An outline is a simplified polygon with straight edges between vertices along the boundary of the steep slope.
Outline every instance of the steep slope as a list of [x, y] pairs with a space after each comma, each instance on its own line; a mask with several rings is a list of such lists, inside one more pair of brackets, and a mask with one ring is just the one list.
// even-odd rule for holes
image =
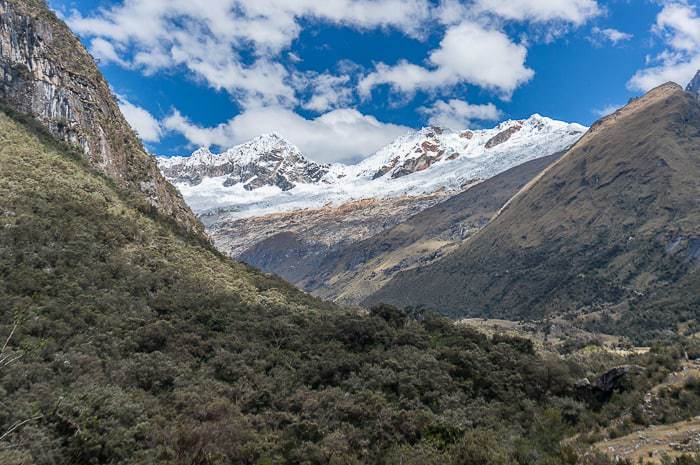
[[[530, 449], [558, 463], [561, 456], [533, 426], [533, 418], [549, 418], [554, 398], [573, 402], [572, 380], [584, 371], [556, 361], [544, 362], [526, 340], [502, 337], [490, 338], [426, 314], [415, 320], [387, 307], [364, 315], [330, 306], [218, 254], [197, 235], [186, 236], [171, 220], [156, 213], [139, 193], [121, 189], [116, 182], [91, 168], [78, 152], [72, 151], [28, 120], [0, 110], [0, 333], [7, 346], [1, 350], [0, 461], [3, 465], [70, 463], [190, 465], [284, 463], [396, 463], [419, 454], [423, 463], [461, 464], [463, 454], [484, 453], [515, 457], [517, 440], [531, 443]], [[513, 444], [496, 443], [506, 418]], [[427, 447], [438, 438], [441, 448]]]
[[676, 84], [667, 84], [652, 91], [596, 124], [563, 158], [517, 195], [487, 227], [455, 252], [434, 265], [404, 273], [366, 300], [366, 304], [382, 301], [405, 305], [425, 305], [453, 315], [490, 315], [511, 318], [540, 318], [545, 314], [601, 310], [620, 303], [619, 310], [629, 307], [624, 323], [629, 323], [634, 314], [643, 314], [642, 308], [665, 296], [666, 312], [677, 313], [676, 321], [697, 314], [698, 266], [700, 231], [700, 102]]
[[[239, 255], [240, 259], [265, 271], [273, 272], [297, 285], [318, 295], [351, 304], [357, 304], [403, 270], [429, 263], [448, 253], [485, 225], [515, 193], [561, 155], [559, 154], [527, 162], [468, 189], [464, 192], [425, 209], [390, 228], [368, 236], [364, 239], [339, 243], [333, 247], [313, 247], [321, 240], [305, 232], [291, 227], [280, 227], [284, 232], [272, 236]], [[398, 211], [397, 206], [389, 202], [390, 211]], [[343, 231], [343, 238], [353, 237]], [[301, 225], [308, 224], [307, 220], [300, 220]]]
[[200, 226], [178, 192], [162, 177], [153, 158], [145, 152], [139, 140], [122, 115], [105, 80], [100, 73], [93, 59], [65, 24], [49, 10], [43, 0], [0, 0], [0, 101], [21, 112], [33, 115], [55, 136], [80, 147], [89, 163], [123, 184], [136, 188], [161, 212], [174, 218], [188, 229], [200, 231]]

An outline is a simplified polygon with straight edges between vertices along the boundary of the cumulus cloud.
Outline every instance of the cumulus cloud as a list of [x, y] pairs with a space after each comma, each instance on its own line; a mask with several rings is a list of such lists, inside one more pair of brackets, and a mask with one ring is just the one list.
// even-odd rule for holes
[[[595, 0], [354, 0], [122, 0], [85, 16], [76, 10], [66, 16], [69, 25], [89, 43], [92, 52], [98, 59], [147, 74], [176, 70], [214, 89], [226, 91], [243, 110], [236, 118], [215, 127], [202, 127], [175, 112], [160, 125], [147, 111], [124, 101], [121, 108], [145, 141], [158, 141], [164, 129], [180, 132], [194, 144], [227, 146], [244, 141], [265, 131], [278, 131], [300, 146], [309, 156], [328, 161], [364, 156], [407, 130], [402, 126], [387, 124], [351, 109], [360, 96], [369, 99], [377, 86], [386, 86], [405, 97], [420, 91], [438, 93], [463, 84], [484, 88], [507, 100], [518, 87], [532, 79], [535, 73], [527, 64], [527, 33], [517, 40], [508, 35], [508, 22], [522, 22], [557, 31], [570, 26], [579, 26], [602, 12]], [[292, 46], [306, 24], [321, 23], [361, 30], [390, 29], [422, 41], [437, 29], [443, 38], [422, 62], [378, 63], [368, 71], [350, 63], [338, 63], [335, 74], [325, 70], [299, 72], [303, 59]], [[474, 105], [455, 99], [438, 102], [422, 111], [432, 121], [464, 126], [480, 119], [495, 119], [500, 114], [494, 105]], [[321, 115], [308, 120], [292, 111], [301, 108]]]
[[[177, 67], [185, 67], [197, 78], [217, 89], [224, 89], [245, 103], [253, 101], [271, 104], [293, 105], [296, 99], [290, 82], [290, 72], [277, 62], [278, 55], [290, 46], [300, 33], [302, 19], [308, 19], [361, 29], [393, 28], [415, 37], [419, 37], [430, 12], [428, 0], [338, 0], [319, 2], [315, 0], [257, 0], [253, 2], [244, 0], [221, 0], [209, 2], [186, 0], [127, 0], [119, 4], [99, 11], [93, 16], [84, 16], [75, 10], [67, 19], [73, 30], [91, 39], [93, 52], [101, 58], [123, 65], [142, 69], [146, 74]], [[255, 56], [252, 64], [242, 58], [245, 53]]]
[[349, 106], [352, 102], [354, 97], [354, 93], [350, 84], [351, 78], [348, 74], [336, 75], [328, 73], [320, 73], [309, 72], [297, 75], [295, 87], [299, 90], [310, 92], [310, 96], [302, 104], [302, 108], [320, 113], [330, 110]]
[[593, 110], [594, 114], [600, 117], [604, 117], [612, 114], [625, 105], [619, 104], [610, 104], [601, 108]]
[[527, 50], [525, 46], [512, 42], [506, 34], [498, 30], [487, 29], [476, 23], [467, 21], [449, 28], [441, 42], [439, 47], [430, 53], [427, 67], [414, 64], [404, 61], [392, 66], [381, 63], [377, 64], [374, 71], [363, 78], [359, 84], [359, 92], [366, 97], [370, 95], [373, 88], [380, 85], [389, 85], [393, 90], [409, 94], [419, 90], [434, 90], [466, 83], [497, 91], [505, 98], [509, 97], [518, 86], [530, 80], [534, 75], [534, 71], [525, 65]]
[[560, 21], [580, 25], [601, 13], [601, 9], [595, 0], [510, 0], [506, 1], [500, 0], [476, 0], [474, 7], [478, 10], [491, 13], [510, 20], [539, 22]]
[[334, 162], [356, 160], [368, 156], [409, 130], [407, 127], [381, 122], [372, 116], [366, 115], [352, 109], [341, 109], [331, 111], [313, 119], [307, 119], [286, 108], [280, 107], [261, 107], [248, 109], [225, 123], [212, 127], [202, 127], [192, 122], [177, 111], [173, 112], [163, 123], [166, 129], [182, 134], [192, 144], [198, 146], [215, 146], [228, 147], [245, 142], [262, 133], [276, 133], [298, 146], [303, 153], [311, 159], [320, 162]]
[[684, 85], [691, 80], [700, 67], [700, 18], [695, 7], [683, 3], [675, 2], [666, 4], [657, 16], [653, 31], [664, 40], [666, 47], [660, 54], [650, 60], [650, 66], [637, 72], [628, 83], [628, 87], [633, 90], [647, 91], [661, 84], [670, 81]]
[[439, 100], [429, 107], [424, 107], [419, 110], [428, 117], [429, 124], [456, 130], [463, 129], [471, 127], [474, 121], [491, 121], [499, 119], [502, 115], [501, 111], [492, 103], [475, 105], [458, 99], [452, 99], [448, 101]]
[[119, 107], [122, 113], [131, 126], [138, 134], [143, 141], [155, 143], [160, 141], [163, 132], [159, 121], [149, 112], [143, 108], [133, 104], [120, 95], [118, 100]]
[[634, 35], [620, 31], [613, 28], [604, 28], [594, 27], [591, 31], [593, 35], [592, 40], [595, 43], [599, 43], [607, 41], [615, 45], [619, 43], [631, 40]]

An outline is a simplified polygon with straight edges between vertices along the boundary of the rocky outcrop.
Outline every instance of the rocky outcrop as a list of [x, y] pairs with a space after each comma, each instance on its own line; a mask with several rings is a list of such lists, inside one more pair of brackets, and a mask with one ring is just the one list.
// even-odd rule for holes
[[79, 147], [91, 165], [113, 178], [121, 185], [141, 192], [150, 204], [163, 214], [173, 218], [188, 229], [201, 232], [201, 226], [176, 190], [162, 177], [153, 158], [145, 152], [137, 136], [122, 115], [108, 85], [99, 71], [93, 59], [65, 24], [50, 11], [43, 0], [0, 0], [0, 100], [14, 110], [33, 116], [57, 138]]
[[686, 91], [691, 93], [695, 95], [700, 99], [700, 71], [698, 71], [698, 72], [688, 85], [686, 89]]
[[485, 146], [488, 150], [489, 149], [506, 142], [516, 133], [522, 129], [522, 125], [518, 124], [511, 127], [499, 133], [488, 141]]
[[623, 365], [610, 369], [591, 382], [586, 377], [575, 382], [575, 387], [580, 397], [589, 400], [606, 401], [615, 391], [623, 391], [630, 386], [631, 376], [643, 372], [646, 368], [636, 365]]
[[[375, 178], [382, 176], [391, 171], [391, 179], [397, 179], [418, 172], [423, 171], [429, 168], [435, 163], [441, 160], [448, 149], [444, 145], [439, 137], [446, 131], [438, 127], [429, 127], [418, 132], [419, 138], [412, 150], [412, 155], [398, 158], [394, 160], [394, 165], [383, 167], [375, 176]], [[450, 154], [450, 159], [454, 159], [459, 155], [456, 151]], [[400, 158], [403, 158], [403, 163], [399, 165]]]

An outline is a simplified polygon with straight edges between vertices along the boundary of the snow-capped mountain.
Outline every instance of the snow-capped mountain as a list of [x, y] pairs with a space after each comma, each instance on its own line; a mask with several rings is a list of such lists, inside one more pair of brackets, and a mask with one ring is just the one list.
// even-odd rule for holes
[[228, 216], [241, 218], [341, 203], [357, 199], [397, 197], [428, 194], [439, 191], [458, 191], [469, 185], [492, 177], [516, 165], [564, 150], [576, 142], [587, 129], [583, 126], [558, 121], [537, 115], [527, 119], [507, 121], [492, 129], [456, 131], [435, 127], [430, 127], [408, 133], [356, 165], [320, 165], [307, 160], [296, 147], [278, 136], [266, 135], [216, 156], [206, 149], [200, 149], [189, 157], [159, 158], [159, 164], [165, 176], [178, 187], [192, 208], [199, 213], [225, 210]]
[[227, 187], [240, 185], [245, 189], [250, 191], [266, 186], [274, 186], [283, 191], [291, 190], [299, 183], [309, 184], [318, 182], [328, 171], [328, 165], [320, 165], [305, 159], [297, 147], [275, 134], [267, 134], [255, 138], [249, 142], [232, 148], [222, 154], [213, 154], [208, 148], [202, 148], [187, 157], [158, 158], [158, 164], [165, 176], [174, 183], [197, 186], [206, 178], [224, 178], [222, 186]]

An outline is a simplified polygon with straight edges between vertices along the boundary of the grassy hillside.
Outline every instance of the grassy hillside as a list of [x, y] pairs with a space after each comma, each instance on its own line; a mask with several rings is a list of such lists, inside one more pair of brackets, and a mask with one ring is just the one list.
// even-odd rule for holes
[[[576, 463], [574, 452], [559, 445], [560, 439], [607, 417], [576, 398], [572, 381], [588, 372], [578, 364], [538, 356], [528, 341], [509, 337], [490, 338], [430, 315], [411, 317], [386, 307], [364, 315], [327, 305], [286, 285], [218, 255], [211, 247], [155, 213], [145, 202], [87, 166], [81, 156], [58, 143], [31, 122], [4, 111], [0, 115], [0, 334], [11, 337], [0, 358], [0, 431], [0, 460], [4, 464], [201, 464], [464, 463], [471, 456], [486, 464]], [[673, 366], [673, 358], [659, 353], [646, 361], [665, 360]]]
[[700, 236], [700, 103], [674, 83], [655, 89], [599, 123], [558, 162], [512, 200], [496, 219], [457, 251], [433, 265], [400, 275], [366, 302], [384, 301], [405, 306], [423, 305], [454, 315], [489, 315], [508, 318], [542, 318], [547, 315], [594, 315], [586, 320], [586, 325], [647, 338], [665, 330], [675, 332], [678, 323], [699, 317], [699, 276], [697, 272]]

